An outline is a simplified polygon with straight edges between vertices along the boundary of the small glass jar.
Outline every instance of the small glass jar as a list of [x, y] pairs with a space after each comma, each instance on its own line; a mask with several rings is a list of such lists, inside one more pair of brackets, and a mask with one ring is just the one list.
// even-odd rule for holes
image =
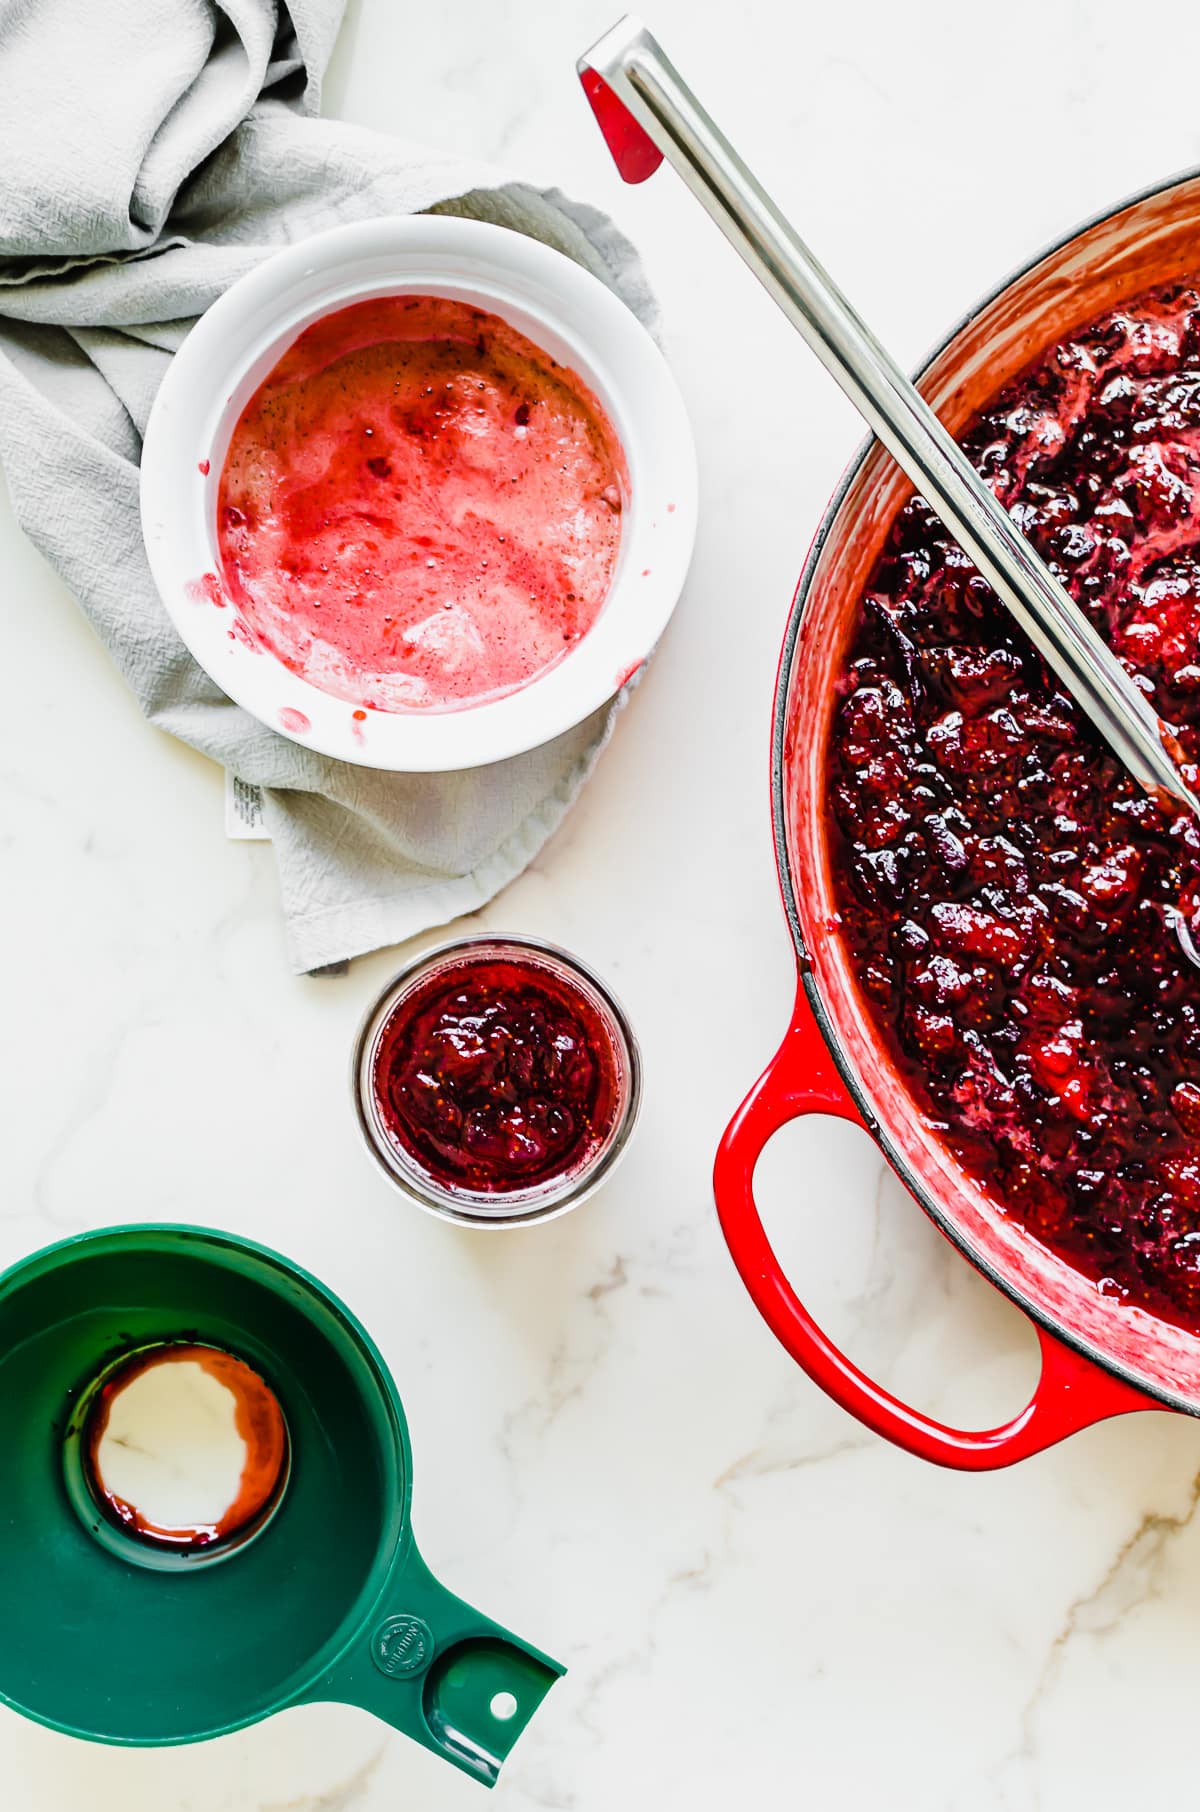
[[[534, 938], [480, 935], [455, 940], [423, 954], [392, 979], [366, 1015], [353, 1050], [352, 1085], [358, 1120], [369, 1150], [395, 1188], [426, 1211], [457, 1224], [485, 1227], [522, 1226], [556, 1217], [581, 1203], [613, 1170], [631, 1139], [641, 1104], [641, 1062], [637, 1042], [621, 1005], [592, 972], [564, 949]], [[515, 1108], [517, 1132], [509, 1136], [489, 1119], [489, 1087], [498, 1114]], [[554, 1164], [553, 1137], [565, 1123], [576, 1130], [560, 1168]], [[522, 1176], [524, 1153], [538, 1150], [538, 1125], [548, 1130], [550, 1150]], [[518, 1159], [498, 1156], [499, 1176], [488, 1179], [489, 1150], [517, 1150]], [[406, 1111], [415, 1085], [420, 1091], [423, 1122], [416, 1125]], [[442, 1052], [447, 1056], [447, 1090], [430, 1071], [440, 1068]], [[575, 1099], [578, 1075], [589, 1081], [587, 1102]], [[565, 1048], [567, 1069], [582, 1064], [575, 1077], [562, 1071], [559, 1057]]]

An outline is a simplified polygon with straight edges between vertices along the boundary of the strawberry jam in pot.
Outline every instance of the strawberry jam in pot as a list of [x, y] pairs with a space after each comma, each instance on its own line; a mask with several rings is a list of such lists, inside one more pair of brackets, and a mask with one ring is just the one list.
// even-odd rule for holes
[[362, 1033], [355, 1068], [360, 1119], [375, 1154], [396, 1183], [425, 1206], [455, 1219], [485, 1221], [539, 1218], [574, 1204], [607, 1172], [626, 1143], [638, 1108], [639, 1083], [637, 1047], [621, 1009], [597, 979], [564, 952], [525, 940], [469, 939], [435, 952], [395, 979], [375, 1006]]
[[[922, 500], [914, 497], [899, 515], [867, 590], [844, 664], [828, 754], [832, 853], [840, 926], [867, 1001], [925, 1118], [1004, 1210], [1112, 1297], [1200, 1330], [1200, 979], [1170, 927], [1176, 908], [1191, 918], [1200, 902], [1200, 824], [1162, 810], [1128, 776]], [[1200, 758], [1200, 293], [1178, 287], [1149, 293], [1063, 340], [1006, 390], [966, 431], [962, 442], [977, 469], [1175, 731], [1191, 784]]]

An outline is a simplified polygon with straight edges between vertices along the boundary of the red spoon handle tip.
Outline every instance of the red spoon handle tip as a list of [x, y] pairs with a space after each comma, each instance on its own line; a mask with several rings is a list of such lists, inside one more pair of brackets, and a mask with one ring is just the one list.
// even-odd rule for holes
[[623, 180], [633, 185], [652, 176], [663, 161], [663, 155], [606, 81], [585, 62], [579, 65], [580, 80], [599, 127]]

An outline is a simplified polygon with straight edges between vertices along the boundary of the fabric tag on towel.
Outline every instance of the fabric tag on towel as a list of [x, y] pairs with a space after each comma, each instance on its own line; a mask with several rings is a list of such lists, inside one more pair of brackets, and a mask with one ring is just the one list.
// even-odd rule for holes
[[224, 816], [226, 837], [231, 840], [246, 841], [270, 841], [270, 834], [264, 822], [261, 788], [236, 777], [227, 767], [224, 771]]

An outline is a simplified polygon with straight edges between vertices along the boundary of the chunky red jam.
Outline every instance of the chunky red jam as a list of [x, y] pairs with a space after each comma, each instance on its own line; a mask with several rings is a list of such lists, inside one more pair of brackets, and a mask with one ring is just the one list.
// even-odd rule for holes
[[[1200, 1328], [1200, 979], [1169, 927], [1175, 907], [1192, 913], [1200, 896], [1200, 825], [1162, 812], [1128, 777], [919, 497], [902, 510], [867, 591], [844, 673], [829, 753], [839, 917], [865, 991], [919, 1103], [950, 1146], [1013, 1217], [1114, 1297]], [[977, 419], [962, 439], [972, 461], [1177, 733], [1187, 764], [1200, 760], [1200, 293], [1175, 287], [1145, 296], [1057, 345]]]
[[601, 1150], [616, 1125], [621, 1105], [621, 1068], [612, 1030], [596, 1003], [580, 984], [535, 960], [487, 956], [437, 968], [400, 999], [384, 1026], [375, 1053], [373, 1073], [376, 1105], [390, 1137], [442, 1188], [497, 1194], [528, 1190], [579, 1171]]

